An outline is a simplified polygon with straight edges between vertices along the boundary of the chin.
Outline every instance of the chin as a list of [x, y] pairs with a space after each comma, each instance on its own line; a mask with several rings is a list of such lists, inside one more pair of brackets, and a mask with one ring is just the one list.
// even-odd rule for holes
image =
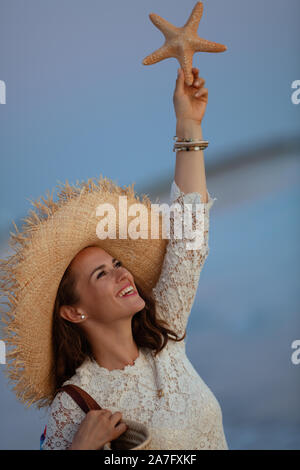
[[137, 312], [141, 310], [145, 307], [146, 303], [141, 297], [139, 297], [136, 302], [138, 306], [138, 308]]
[[142, 306], [141, 305], [141, 309], [145, 307], [146, 303], [140, 296], [138, 300], [139, 302]]

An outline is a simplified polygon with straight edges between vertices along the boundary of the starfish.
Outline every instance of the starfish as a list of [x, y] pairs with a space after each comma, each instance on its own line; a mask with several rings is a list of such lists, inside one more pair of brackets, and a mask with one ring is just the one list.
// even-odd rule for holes
[[164, 45], [148, 56], [142, 61], [143, 65], [151, 65], [165, 59], [173, 57], [178, 60], [184, 72], [185, 82], [189, 87], [193, 84], [194, 78], [192, 71], [193, 59], [194, 52], [222, 52], [228, 49], [226, 46], [221, 44], [209, 41], [198, 36], [197, 31], [203, 12], [203, 2], [197, 2], [186, 24], [182, 27], [176, 27], [155, 13], [151, 13], [149, 16], [154, 25], [164, 34], [166, 40]]

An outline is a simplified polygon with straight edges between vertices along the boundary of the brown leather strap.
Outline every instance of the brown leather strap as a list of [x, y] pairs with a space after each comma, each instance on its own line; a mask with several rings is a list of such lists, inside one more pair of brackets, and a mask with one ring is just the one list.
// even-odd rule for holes
[[64, 386], [57, 390], [57, 393], [61, 391], [64, 391], [69, 394], [72, 398], [85, 413], [87, 413], [91, 410], [100, 410], [102, 409], [98, 404], [89, 394], [79, 387], [73, 384], [68, 384]]

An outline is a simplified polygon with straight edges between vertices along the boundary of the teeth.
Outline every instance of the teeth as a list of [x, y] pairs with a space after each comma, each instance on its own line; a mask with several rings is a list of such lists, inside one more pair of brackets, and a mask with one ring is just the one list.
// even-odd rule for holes
[[128, 287], [122, 290], [120, 294], [118, 295], [121, 297], [128, 293], [129, 292], [134, 291], [133, 287], [131, 286]]

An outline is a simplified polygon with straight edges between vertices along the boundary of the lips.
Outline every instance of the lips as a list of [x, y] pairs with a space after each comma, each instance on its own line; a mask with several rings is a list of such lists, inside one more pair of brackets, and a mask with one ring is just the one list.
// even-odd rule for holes
[[[134, 291], [135, 291], [135, 290], [134, 286], [130, 283], [128, 283], [122, 287], [118, 292], [116, 295], [116, 296], [120, 296], [119, 295], [122, 291], [124, 289], [127, 287], [133, 287]], [[134, 293], [129, 294], [131, 295]]]
[[119, 298], [123, 299], [128, 297], [131, 296], [136, 296], [137, 294], [137, 292], [135, 291], [128, 293], [120, 297]]

